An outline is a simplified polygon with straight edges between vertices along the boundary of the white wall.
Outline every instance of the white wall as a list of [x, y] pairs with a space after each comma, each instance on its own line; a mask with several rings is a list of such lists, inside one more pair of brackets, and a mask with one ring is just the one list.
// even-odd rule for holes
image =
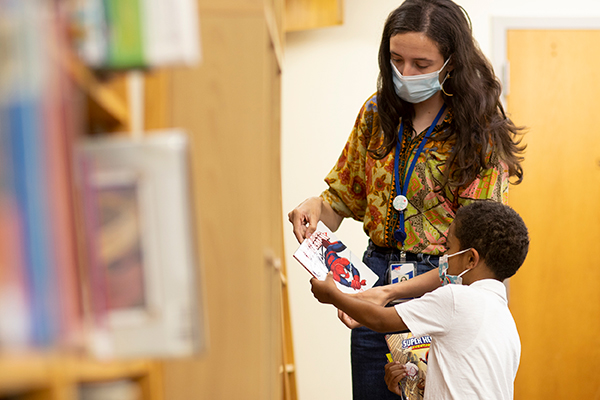
[[[282, 150], [283, 207], [286, 214], [307, 197], [318, 194], [326, 187], [323, 179], [333, 166], [339, 155], [351, 130], [358, 112], [364, 102], [376, 89], [378, 47], [384, 22], [388, 14], [402, 2], [396, 0], [345, 0], [345, 17], [343, 26], [287, 34], [283, 75]], [[349, 343], [349, 330], [339, 322], [334, 307], [319, 304], [310, 293], [309, 274], [290, 256], [298, 245], [291, 231], [291, 223], [284, 226], [289, 287], [299, 400], [351, 399]], [[493, 17], [600, 17], [600, 3], [596, 0], [572, 0], [568, 2], [553, 0], [458, 0], [471, 16], [474, 34], [485, 54], [491, 57], [493, 48], [491, 26]], [[344, 240], [355, 253], [362, 254], [368, 241], [359, 222], [345, 220], [337, 235]]]

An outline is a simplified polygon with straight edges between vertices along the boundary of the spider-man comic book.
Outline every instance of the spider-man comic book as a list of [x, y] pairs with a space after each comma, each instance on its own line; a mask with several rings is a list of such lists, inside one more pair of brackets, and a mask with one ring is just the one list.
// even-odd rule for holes
[[305, 239], [293, 255], [314, 277], [323, 281], [330, 270], [339, 289], [346, 293], [356, 293], [371, 288], [378, 279], [378, 276], [355, 255], [321, 222], [319, 222], [316, 230], [309, 238]]

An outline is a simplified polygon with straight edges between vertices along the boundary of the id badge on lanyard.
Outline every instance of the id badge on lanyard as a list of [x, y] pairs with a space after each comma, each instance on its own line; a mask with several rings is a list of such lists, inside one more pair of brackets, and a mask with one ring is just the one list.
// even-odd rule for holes
[[[407, 281], [415, 276], [416, 276], [417, 268], [416, 262], [406, 261], [403, 256], [400, 261], [390, 261], [388, 267], [388, 283], [393, 284], [402, 282]], [[397, 304], [411, 299], [413, 298], [402, 298], [390, 302], [390, 304]]]
[[390, 261], [388, 269], [388, 283], [393, 284], [408, 280], [414, 277], [416, 273], [416, 263], [407, 261], [403, 262], [394, 261]]

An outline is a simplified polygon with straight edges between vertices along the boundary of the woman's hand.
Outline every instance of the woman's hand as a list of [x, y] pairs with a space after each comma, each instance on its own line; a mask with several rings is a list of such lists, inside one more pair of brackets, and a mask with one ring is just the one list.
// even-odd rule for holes
[[313, 233], [316, 229], [317, 224], [320, 219], [321, 215], [323, 200], [319, 197], [312, 197], [307, 199], [290, 212], [288, 213], [288, 217], [293, 226], [293, 231], [299, 243], [301, 243]]
[[343, 217], [337, 214], [328, 203], [323, 201], [322, 198], [318, 197], [310, 197], [290, 212], [288, 213], [288, 217], [293, 226], [293, 231], [299, 243], [301, 243], [313, 234], [317, 227], [317, 223], [321, 220], [331, 231], [336, 231], [341, 223]]
[[385, 381], [387, 386], [390, 391], [402, 397], [402, 389], [400, 385], [400, 381], [406, 376], [406, 366], [396, 361], [394, 361], [385, 365]]
[[[365, 291], [354, 294], [352, 295], [359, 298], [373, 303], [379, 305], [384, 305], [389, 302], [387, 293], [385, 293], [385, 288], [377, 286], [379, 287], [374, 287]], [[345, 313], [338, 309], [338, 317], [348, 328], [353, 329], [361, 325]]]

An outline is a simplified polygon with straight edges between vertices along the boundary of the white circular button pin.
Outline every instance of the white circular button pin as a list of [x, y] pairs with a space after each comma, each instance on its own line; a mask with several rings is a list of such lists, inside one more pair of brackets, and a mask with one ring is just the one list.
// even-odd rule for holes
[[394, 198], [393, 202], [393, 206], [396, 210], [401, 211], [405, 210], [407, 208], [408, 202], [407, 198], [403, 195], [399, 195]]

